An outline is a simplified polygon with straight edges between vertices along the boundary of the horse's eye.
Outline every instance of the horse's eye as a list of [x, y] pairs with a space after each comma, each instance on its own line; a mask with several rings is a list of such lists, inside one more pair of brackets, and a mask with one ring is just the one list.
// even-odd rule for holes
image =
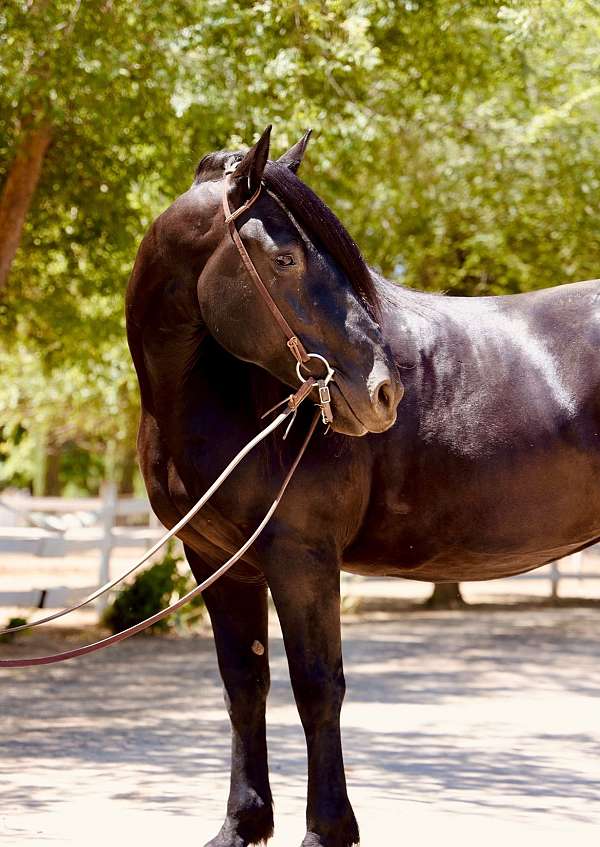
[[290, 254], [284, 254], [276, 257], [275, 261], [278, 266], [283, 267], [289, 267], [295, 264], [294, 257]]

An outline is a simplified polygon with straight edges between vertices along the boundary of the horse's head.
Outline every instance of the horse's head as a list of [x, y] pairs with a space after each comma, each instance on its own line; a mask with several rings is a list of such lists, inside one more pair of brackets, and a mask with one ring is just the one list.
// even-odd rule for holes
[[[372, 278], [359, 250], [335, 216], [296, 175], [308, 140], [308, 134], [275, 163], [268, 160], [270, 127], [246, 154], [221, 152], [206, 156], [198, 167], [195, 185], [206, 221], [211, 218], [211, 230], [219, 229], [215, 247], [199, 275], [197, 290], [202, 318], [209, 332], [229, 352], [240, 359], [257, 364], [285, 383], [297, 389], [296, 364], [276, 319], [252, 282], [226, 224], [222, 203], [224, 191], [231, 211], [241, 208], [263, 185], [258, 197], [236, 220], [236, 226], [250, 258], [274, 302], [307, 351], [324, 357], [336, 373], [330, 386], [334, 415], [333, 430], [351, 435], [386, 431], [396, 420], [396, 408], [403, 391], [398, 372], [377, 324], [377, 300]], [[325, 375], [319, 359], [311, 359], [304, 370], [317, 378]]]

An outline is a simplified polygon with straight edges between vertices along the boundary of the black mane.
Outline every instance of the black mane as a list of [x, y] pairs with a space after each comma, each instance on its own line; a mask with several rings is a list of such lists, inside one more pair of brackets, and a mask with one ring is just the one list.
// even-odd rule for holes
[[[325, 249], [345, 274], [353, 288], [375, 317], [378, 312], [378, 298], [372, 275], [358, 247], [338, 218], [320, 198], [286, 166], [277, 162], [268, 161], [263, 176], [263, 181], [267, 189], [273, 193], [315, 242]], [[243, 157], [242, 152], [220, 151], [203, 157], [196, 170], [195, 182], [222, 178], [224, 168]]]

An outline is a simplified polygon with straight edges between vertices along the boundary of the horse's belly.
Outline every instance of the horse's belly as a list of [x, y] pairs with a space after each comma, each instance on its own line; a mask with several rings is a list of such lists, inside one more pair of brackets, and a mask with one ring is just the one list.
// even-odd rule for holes
[[417, 564], [409, 557], [397, 559], [391, 554], [387, 560], [380, 559], [372, 560], [353, 558], [343, 562], [343, 571], [366, 576], [383, 576], [431, 582], [457, 582], [490, 580], [504, 578], [529, 571], [571, 554], [600, 540], [600, 524], [592, 537], [584, 542], [549, 549], [532, 551], [483, 553], [478, 551], [462, 550], [448, 550], [427, 560], [423, 555], [423, 561]]
[[596, 452], [570, 449], [557, 451], [542, 459], [530, 455], [513, 467], [461, 467], [454, 473], [432, 472], [429, 485], [419, 483], [410, 491], [398, 492], [390, 485], [369, 512], [355, 543], [346, 551], [344, 568], [355, 573], [394, 576], [427, 581], [444, 582], [496, 579], [527, 571], [568, 555], [600, 539], [600, 460]]

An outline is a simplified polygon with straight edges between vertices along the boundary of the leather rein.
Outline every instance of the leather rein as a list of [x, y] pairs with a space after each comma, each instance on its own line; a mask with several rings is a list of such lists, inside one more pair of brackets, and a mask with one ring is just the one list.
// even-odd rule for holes
[[[296, 360], [296, 372], [301, 384], [298, 390], [266, 413], [270, 413], [279, 406], [285, 404], [285, 409], [275, 419], [244, 446], [190, 510], [130, 568], [118, 577], [106, 583], [80, 602], [36, 621], [0, 631], [0, 636], [39, 626], [75, 611], [109, 591], [137, 569], [185, 526], [201, 509], [248, 453], [292, 415], [286, 434], [294, 420], [298, 407], [310, 394], [313, 388], [317, 388], [319, 412], [314, 416], [307, 434], [269, 509], [253, 533], [236, 552], [209, 577], [173, 604], [131, 627], [120, 632], [90, 644], [64, 652], [32, 658], [0, 660], [0, 668], [18, 668], [56, 663], [97, 651], [126, 639], [148, 628], [181, 608], [203, 592], [229, 570], [248, 550], [269, 522], [294, 474], [317, 426], [319, 415], [327, 427], [333, 419], [328, 385], [335, 373], [325, 358], [318, 354], [307, 352], [270, 294], [245, 247], [235, 224], [236, 219], [250, 208], [260, 196], [262, 184], [242, 206], [232, 212], [228, 199], [229, 175], [226, 174], [223, 185], [222, 204], [227, 228], [248, 274], [286, 338], [286, 346]], [[301, 371], [311, 359], [319, 359], [326, 367], [326, 376], [316, 380], [312, 375], [304, 376]]]

